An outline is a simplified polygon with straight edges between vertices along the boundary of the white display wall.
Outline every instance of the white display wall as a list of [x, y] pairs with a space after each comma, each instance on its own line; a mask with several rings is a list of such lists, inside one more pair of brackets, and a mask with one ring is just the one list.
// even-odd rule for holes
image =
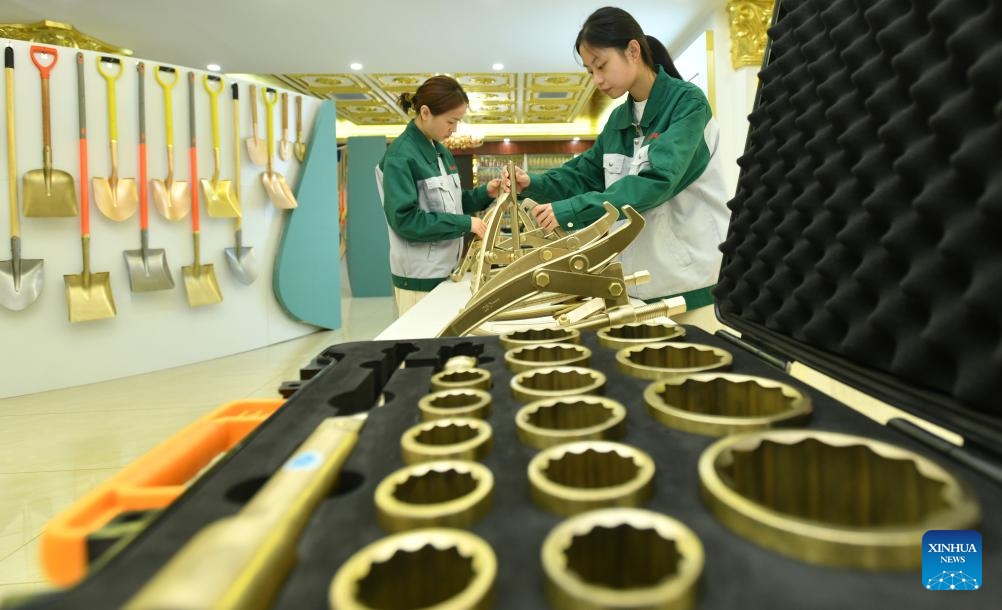
[[[272, 268], [286, 213], [271, 206], [259, 178], [264, 169], [250, 163], [242, 141], [252, 133], [248, 81], [224, 78], [225, 88], [220, 97], [221, 179], [234, 179], [231, 82], [240, 86], [240, 198], [243, 211], [243, 246], [253, 246], [259, 276], [251, 286], [240, 283], [230, 270], [223, 249], [234, 245], [234, 220], [208, 217], [203, 196], [199, 191], [202, 262], [212, 264], [224, 299], [220, 304], [191, 308], [187, 303], [181, 267], [193, 264], [190, 215], [173, 223], [156, 212], [150, 188], [150, 247], [164, 249], [175, 284], [174, 289], [141, 293], [131, 292], [123, 251], [139, 249], [139, 213], [120, 223], [104, 217], [94, 204], [92, 185], [86, 185], [91, 203], [91, 272], [109, 271], [118, 316], [109, 319], [70, 324], [63, 275], [81, 273], [80, 218], [22, 218], [22, 258], [44, 260], [44, 285], [38, 300], [21, 312], [0, 308], [0, 398], [94, 382], [162, 369], [245, 351], [307, 334], [316, 328], [293, 321], [282, 311], [272, 291]], [[154, 78], [155, 61], [123, 58], [124, 73], [116, 83], [119, 142], [119, 178], [138, 178], [138, 61], [145, 61], [146, 123], [149, 179], [164, 179], [167, 173], [163, 91]], [[76, 49], [58, 48], [59, 58], [51, 77], [53, 167], [73, 175], [79, 201], [79, 177]], [[29, 43], [14, 41], [18, 193], [25, 172], [43, 167], [40, 75], [29, 57]], [[173, 91], [175, 160], [175, 180], [189, 181], [188, 72], [196, 74], [196, 119], [199, 178], [212, 178], [213, 167], [210, 99], [202, 85], [203, 71], [179, 67], [179, 80]], [[99, 53], [84, 51], [90, 177], [110, 177], [106, 83], [95, 67]], [[5, 140], [0, 140], [0, 260], [10, 260], [9, 242], [7, 156]], [[301, 167], [294, 157], [284, 162], [275, 157], [275, 167], [295, 190]], [[311, 123], [322, 101], [303, 97], [304, 138], [309, 138]], [[295, 141], [295, 92], [289, 92], [289, 139]], [[259, 136], [264, 138], [265, 120], [258, 84]], [[281, 105], [275, 105], [275, 138], [281, 138]], [[0, 116], [0, 129], [7, 130], [5, 116]]]

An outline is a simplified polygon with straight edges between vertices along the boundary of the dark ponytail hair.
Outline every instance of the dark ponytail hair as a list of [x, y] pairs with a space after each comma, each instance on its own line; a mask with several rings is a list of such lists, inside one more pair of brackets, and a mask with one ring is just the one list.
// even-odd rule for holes
[[416, 113], [420, 111], [421, 106], [428, 106], [432, 115], [439, 115], [463, 104], [469, 104], [469, 98], [458, 82], [454, 78], [443, 75], [439, 75], [428, 78], [414, 93], [403, 93], [398, 98], [398, 104], [406, 114], [412, 107]]
[[664, 45], [653, 36], [645, 35], [637, 21], [628, 13], [622, 9], [614, 7], [603, 7], [593, 12], [587, 19], [579, 32], [574, 45], [575, 50], [580, 57], [580, 49], [583, 43], [595, 48], [615, 48], [623, 52], [631, 40], [636, 40], [640, 46], [642, 59], [646, 65], [656, 72], [658, 65], [662, 66], [668, 75], [678, 79], [682, 78]]

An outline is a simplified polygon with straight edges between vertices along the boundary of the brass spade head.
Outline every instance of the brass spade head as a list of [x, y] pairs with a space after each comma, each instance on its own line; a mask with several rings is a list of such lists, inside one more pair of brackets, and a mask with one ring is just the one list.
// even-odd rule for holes
[[95, 203], [104, 216], [114, 221], [120, 222], [131, 218], [138, 208], [138, 193], [135, 179], [129, 178], [106, 178], [96, 177], [92, 180]]
[[198, 266], [184, 266], [182, 271], [186, 293], [189, 306], [195, 307], [220, 303], [223, 299], [212, 264], [202, 264]]
[[190, 211], [191, 203], [189, 186], [188, 182], [172, 181], [166, 181], [154, 178], [151, 182], [154, 205], [161, 215], [169, 221], [178, 221], [185, 218]]
[[200, 179], [202, 191], [206, 202], [208, 216], [218, 218], [236, 218], [241, 216], [241, 211], [238, 199], [234, 190], [233, 182], [229, 180], [218, 180]]

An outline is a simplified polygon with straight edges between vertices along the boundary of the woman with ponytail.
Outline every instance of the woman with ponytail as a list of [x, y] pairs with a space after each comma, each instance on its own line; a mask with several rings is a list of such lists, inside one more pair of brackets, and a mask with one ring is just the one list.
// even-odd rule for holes
[[574, 47], [598, 89], [613, 99], [629, 93], [626, 102], [614, 110], [592, 148], [562, 166], [537, 175], [515, 170], [521, 194], [545, 203], [532, 208], [538, 223], [545, 228], [581, 229], [603, 215], [602, 202], [607, 201], [619, 208], [629, 204], [642, 213], [647, 223], [640, 236], [621, 254], [625, 273], [648, 269], [652, 282], [631, 288], [631, 295], [649, 301], [680, 295], [686, 299], [688, 312], [674, 319], [712, 329], [716, 327], [711, 290], [717, 279], [722, 256], [718, 248], [726, 235], [730, 213], [725, 204], [729, 197], [725, 184], [718, 147], [718, 131], [706, 97], [696, 85], [683, 81], [664, 46], [653, 37], [644, 34], [636, 20], [624, 10], [607, 6], [592, 13], [581, 28]]
[[482, 239], [486, 228], [484, 222], [473, 214], [488, 207], [498, 195], [499, 178], [470, 191], [462, 191], [455, 160], [450, 152], [441, 142], [453, 134], [468, 110], [469, 100], [459, 83], [451, 77], [440, 75], [427, 79], [414, 94], [403, 93], [397, 101], [405, 113], [413, 110], [414, 118], [388, 148], [376, 171], [377, 184], [388, 226], [390, 246], [390, 264], [398, 315], [402, 314], [447, 277], [458, 262], [461, 253], [464, 235], [471, 233]]

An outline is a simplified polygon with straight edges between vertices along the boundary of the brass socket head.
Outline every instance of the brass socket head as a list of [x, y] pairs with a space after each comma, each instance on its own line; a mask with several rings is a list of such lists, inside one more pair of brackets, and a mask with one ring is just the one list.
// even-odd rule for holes
[[559, 515], [567, 516], [598, 508], [617, 506], [639, 506], [648, 500], [651, 494], [655, 465], [649, 454], [631, 446], [611, 441], [576, 441], [544, 449], [529, 462], [528, 473], [533, 500], [542, 508]]
[[418, 407], [423, 421], [456, 417], [466, 417], [484, 419], [490, 415], [492, 407], [492, 397], [490, 393], [484, 390], [469, 388], [459, 388], [433, 392], [422, 397], [418, 402]]
[[698, 466], [703, 500], [722, 523], [746, 539], [777, 552], [813, 564], [877, 571], [914, 569], [921, 565], [921, 542], [925, 532], [932, 529], [968, 529], [980, 520], [980, 506], [969, 489], [941, 466], [924, 457], [897, 446], [859, 436], [831, 432], [802, 430], [767, 430], [734, 435], [717, 441], [702, 452]]
[[486, 610], [492, 606], [494, 586], [497, 573], [497, 558], [489, 544], [472, 533], [452, 528], [424, 528], [396, 534], [378, 540], [361, 549], [346, 561], [334, 576], [328, 592], [330, 607], [342, 610], [370, 610], [374, 608], [440, 608], [444, 610]]
[[476, 462], [456, 460], [440, 460], [409, 465], [396, 471], [382, 480], [375, 490], [375, 502], [378, 520], [384, 529], [392, 532], [431, 526], [468, 527], [485, 515], [489, 509], [492, 501], [494, 479], [490, 470], [485, 466]]
[[672, 343], [660, 342], [640, 345], [621, 349], [616, 354], [617, 367], [625, 374], [642, 379], [657, 380], [673, 376], [697, 373], [704, 371], [729, 368], [733, 360], [733, 356], [725, 350], [712, 346], [690, 343]]
[[512, 377], [510, 384], [513, 397], [520, 402], [527, 403], [541, 399], [583, 394], [602, 394], [606, 383], [606, 376], [599, 371], [582, 367], [559, 366], [537, 368], [522, 372]]
[[576, 395], [564, 397], [545, 399], [532, 402], [519, 410], [515, 418], [519, 439], [525, 444], [532, 447], [542, 449], [568, 442], [583, 440], [606, 440], [619, 438], [625, 430], [626, 409], [622, 404], [610, 398], [586, 395]]
[[674, 377], [651, 383], [644, 392], [644, 401], [651, 416], [666, 426], [687, 432], [711, 436], [719, 436], [779, 426], [805, 423], [812, 413], [812, 405], [809, 397], [791, 385], [761, 377], [722, 373], [703, 373]]
[[586, 512], [563, 521], [550, 532], [542, 544], [541, 557], [546, 580], [546, 595], [551, 605], [558, 610], [614, 610], [657, 609], [688, 610], [696, 605], [699, 581], [705, 561], [704, 549], [697, 535], [684, 524], [663, 514], [636, 508], [609, 508]]
[[599, 343], [604, 346], [615, 349], [620, 349], [648, 343], [666, 342], [684, 337], [686, 333], [684, 326], [647, 321], [617, 325], [601, 329], [596, 332]]
[[430, 384], [432, 392], [453, 389], [474, 389], [489, 390], [491, 386], [491, 375], [489, 371], [479, 368], [451, 368], [439, 372], [431, 376]]
[[542, 343], [513, 348], [505, 352], [505, 364], [513, 372], [520, 372], [536, 368], [550, 366], [588, 366], [591, 356], [591, 350], [585, 346], [567, 343]]
[[544, 343], [569, 343], [580, 344], [581, 340], [580, 333], [577, 329], [569, 329], [545, 327], [534, 327], [506, 332], [498, 337], [503, 348], [507, 350], [526, 345]]
[[401, 437], [401, 450], [403, 461], [407, 464], [447, 459], [476, 461], [484, 457], [491, 449], [493, 442], [493, 433], [490, 424], [481, 419], [465, 417], [454, 417], [427, 421], [409, 428]]

